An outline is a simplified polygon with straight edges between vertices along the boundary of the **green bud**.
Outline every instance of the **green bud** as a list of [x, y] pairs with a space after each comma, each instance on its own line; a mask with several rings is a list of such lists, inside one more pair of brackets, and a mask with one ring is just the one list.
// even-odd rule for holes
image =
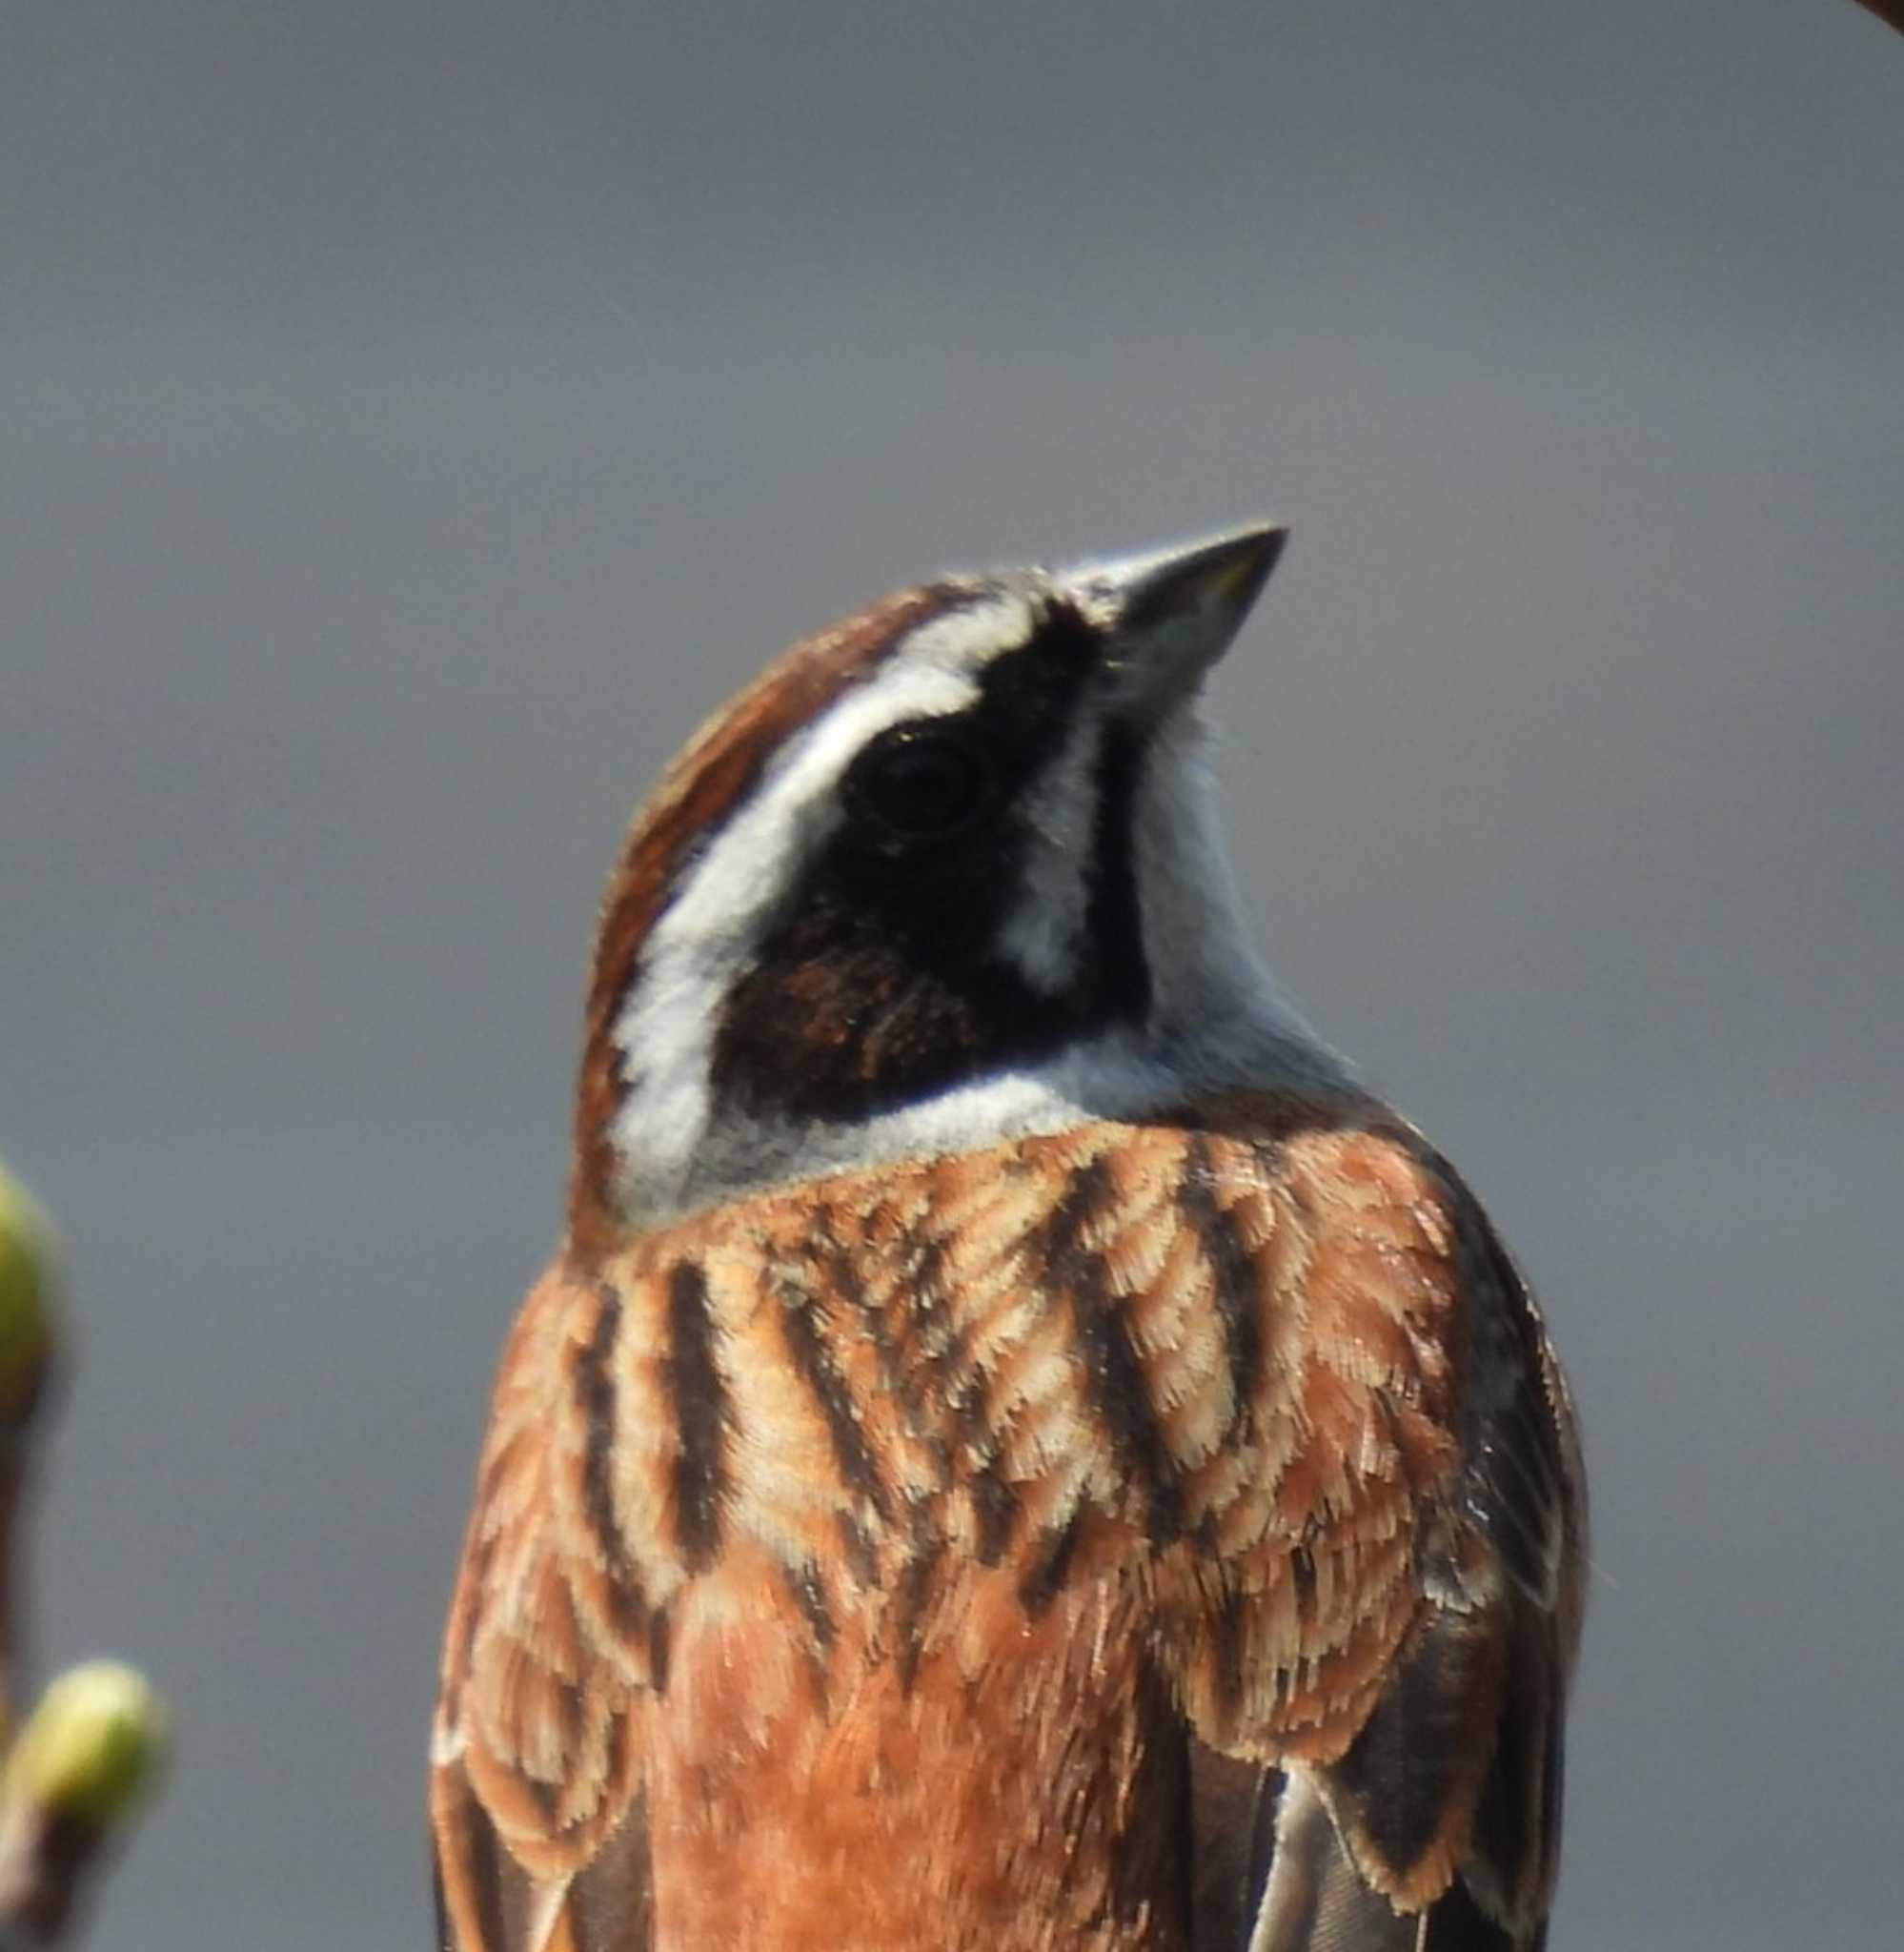
[[51, 1228], [34, 1200], [0, 1165], [0, 1428], [23, 1423], [35, 1404], [52, 1352], [54, 1334], [55, 1251]]
[[154, 1779], [164, 1756], [169, 1719], [164, 1704], [139, 1672], [120, 1663], [100, 1659], [69, 1670], [51, 1682], [19, 1735], [5, 1766], [4, 1794], [8, 1806], [68, 1820], [94, 1832], [103, 1832], [121, 1821]]

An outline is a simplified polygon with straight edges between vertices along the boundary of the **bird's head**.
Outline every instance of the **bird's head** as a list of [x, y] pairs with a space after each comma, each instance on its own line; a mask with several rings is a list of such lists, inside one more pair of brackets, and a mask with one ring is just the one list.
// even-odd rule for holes
[[1232, 640], [1279, 556], [1286, 532], [1261, 525], [1135, 558], [940, 581], [895, 595], [793, 648], [707, 723], [675, 762], [632, 824], [605, 905], [586, 1017], [573, 1219], [578, 1236], [653, 1225], [747, 1190], [888, 1158], [942, 1152], [1181, 1102], [1195, 1091], [1334, 1075], [1335, 1063], [1276, 1000], [1246, 945], [1215, 821], [1197, 703], [1202, 679]]

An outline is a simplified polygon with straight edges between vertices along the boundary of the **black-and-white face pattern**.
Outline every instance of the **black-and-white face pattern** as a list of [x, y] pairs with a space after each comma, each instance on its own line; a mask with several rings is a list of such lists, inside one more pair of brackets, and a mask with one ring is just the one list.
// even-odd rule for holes
[[643, 1225], [775, 1180], [1157, 1107], [1194, 1089], [1328, 1073], [1334, 1065], [1277, 1002], [1246, 945], [1214, 821], [1194, 702], [1201, 675], [1228, 643], [1277, 554], [1280, 532], [1260, 530], [1141, 560], [942, 585], [815, 711], [758, 756], [741, 789], [680, 855], [612, 1018], [622, 1091], [612, 1119], [618, 1207]]

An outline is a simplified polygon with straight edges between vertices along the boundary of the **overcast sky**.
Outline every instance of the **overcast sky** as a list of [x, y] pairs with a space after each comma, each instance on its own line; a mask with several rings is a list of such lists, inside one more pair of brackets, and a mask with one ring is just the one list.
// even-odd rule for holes
[[1272, 590], [1217, 685], [1228, 812], [1261, 944], [1288, 989], [1466, 1167], [1544, 1290], [1584, 1405], [1598, 1535], [1556, 1952], [1874, 1952], [1896, 1943], [1904, 1528], [1899, 1225], [1904, 668], [1904, 42], [1846, 0], [1336, 0], [1334, 5], [678, 5], [24, 0], [0, 32], [0, 1145], [68, 1231], [82, 1359], [51, 1455], [36, 1609], [48, 1655], [130, 1654], [171, 1691], [181, 1729], [175, 1779], [105, 1895], [93, 1942], [108, 1952], [425, 1946], [420, 1744], [488, 1376], [511, 1312], [556, 1233], [579, 992], [595, 900], [624, 816], [690, 725], [784, 640], [881, 590], [940, 569], [1112, 549], [1274, 512], [1296, 532]]

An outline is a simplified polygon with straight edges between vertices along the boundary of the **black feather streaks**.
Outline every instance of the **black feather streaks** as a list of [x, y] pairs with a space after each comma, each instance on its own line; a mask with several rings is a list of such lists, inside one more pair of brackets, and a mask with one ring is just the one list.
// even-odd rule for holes
[[672, 1632], [669, 1613], [665, 1607], [654, 1611], [648, 1618], [647, 1648], [651, 1684], [658, 1694], [665, 1694], [668, 1684], [672, 1641]]
[[[1193, 1134], [1179, 1190], [1183, 1215], [1213, 1271], [1215, 1298], [1225, 1338], [1225, 1352], [1234, 1404], [1233, 1423], [1240, 1426], [1246, 1417], [1261, 1376], [1264, 1359], [1259, 1274], [1255, 1260], [1229, 1212], [1222, 1207], [1215, 1194], [1216, 1172], [1207, 1138]], [[1273, 1156], [1265, 1158], [1266, 1177], [1273, 1177], [1278, 1166]]]
[[612, 1473], [617, 1433], [618, 1390], [613, 1372], [613, 1356], [620, 1329], [622, 1306], [617, 1291], [603, 1283], [597, 1294], [598, 1312], [592, 1335], [576, 1351], [572, 1379], [576, 1402], [583, 1413], [585, 1433], [581, 1474], [583, 1511], [609, 1573], [609, 1593], [617, 1628], [629, 1637], [646, 1632], [650, 1626], [644, 1585], [621, 1526], [615, 1500]]
[[1124, 1304], [1113, 1289], [1103, 1254], [1087, 1243], [1091, 1226], [1114, 1205], [1117, 1195], [1108, 1162], [1099, 1157], [1074, 1169], [1064, 1194], [1046, 1224], [1045, 1241], [1053, 1289], [1070, 1297], [1089, 1391], [1126, 1474], [1146, 1497], [1148, 1536], [1161, 1549], [1183, 1533], [1182, 1495], [1178, 1469], [1160, 1424]]
[[872, 1447], [861, 1424], [858, 1403], [818, 1317], [819, 1291], [792, 1281], [782, 1288], [780, 1314], [783, 1337], [794, 1367], [812, 1393], [821, 1412], [842, 1483], [855, 1497], [862, 1500], [882, 1522], [891, 1521], [892, 1502]]
[[1063, 1523], [1046, 1535], [1041, 1556], [1024, 1576], [1020, 1586], [1020, 1600], [1030, 1616], [1039, 1617], [1050, 1605], [1064, 1583], [1082, 1535], [1086, 1515], [1084, 1505], [1075, 1506]]
[[819, 1648], [822, 1653], [834, 1644], [838, 1632], [820, 1566], [810, 1558], [797, 1567], [784, 1567], [784, 1576]]
[[943, 1539], [923, 1521], [922, 1515], [917, 1515], [911, 1550], [900, 1573], [892, 1602], [892, 1630], [902, 1687], [909, 1694], [915, 1683], [922, 1656], [927, 1610], [947, 1548]]
[[984, 1455], [970, 1477], [968, 1487], [977, 1531], [974, 1555], [982, 1565], [992, 1566], [1001, 1562], [1015, 1532], [1020, 1512], [1020, 1495], [1004, 1474], [1002, 1460], [995, 1450]]
[[676, 1535], [684, 1564], [690, 1572], [703, 1571], [719, 1551], [723, 1503], [728, 1492], [727, 1446], [733, 1412], [717, 1359], [706, 1277], [699, 1264], [686, 1260], [674, 1267], [667, 1281], [669, 1347], [662, 1372], [678, 1423], [679, 1450], [674, 1471]]
[[975, 1555], [981, 1564], [990, 1566], [1001, 1562], [1016, 1532], [1021, 1513], [1021, 1494], [1005, 1473], [990, 1403], [988, 1375], [970, 1352], [970, 1325], [952, 1331], [934, 1359], [952, 1411], [954, 1440], [945, 1456], [945, 1489], [954, 1490], [960, 1472], [975, 1523]]
[[875, 1588], [880, 1582], [881, 1563], [879, 1549], [872, 1535], [851, 1512], [836, 1513], [835, 1525], [840, 1536], [843, 1562], [855, 1584], [863, 1592]]

